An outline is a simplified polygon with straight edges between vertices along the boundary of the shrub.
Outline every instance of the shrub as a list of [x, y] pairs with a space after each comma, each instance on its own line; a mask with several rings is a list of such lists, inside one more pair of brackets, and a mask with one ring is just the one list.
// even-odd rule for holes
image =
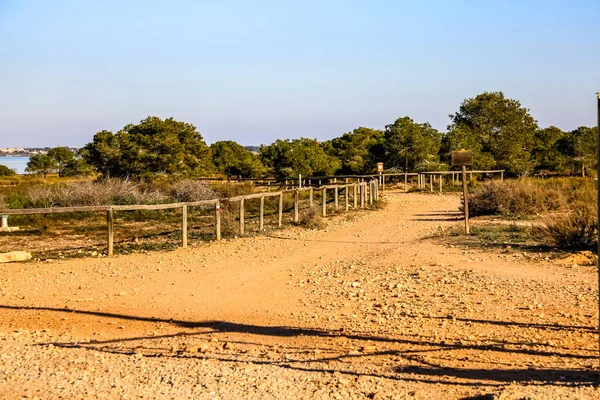
[[483, 183], [476, 188], [469, 198], [469, 212], [470, 216], [487, 215], [500, 215], [512, 217], [522, 217], [530, 215], [534, 215], [545, 212], [565, 210], [571, 200], [567, 194], [565, 188], [558, 185], [549, 185], [545, 182], [529, 180], [499, 182], [495, 181]]
[[597, 239], [598, 214], [594, 203], [580, 202], [573, 205], [573, 211], [567, 214], [554, 216], [548, 219], [546, 227], [534, 229], [534, 235], [546, 242], [559, 248], [571, 250], [584, 250], [588, 249], [595, 250], [598, 244]]
[[320, 215], [320, 207], [316, 206], [312, 207], [302, 211], [299, 216], [299, 220], [297, 225], [305, 228], [314, 229], [318, 229], [323, 227], [323, 221]]
[[31, 207], [32, 203], [30, 197], [26, 193], [18, 192], [13, 192], [7, 194], [3, 196], [3, 201], [2, 199], [3, 207], [1, 208], [17, 209]]
[[189, 202], [213, 199], [218, 198], [219, 194], [203, 183], [195, 180], [185, 180], [175, 183], [170, 191], [170, 195], [177, 201], [184, 202]]
[[4, 165], [0, 165], [0, 176], [11, 176], [16, 175], [16, 172], [8, 167]]
[[50, 207], [87, 206], [102, 205], [154, 204], [164, 202], [168, 197], [155, 190], [143, 190], [135, 183], [129, 180], [113, 179], [106, 179], [99, 182], [85, 181], [71, 182], [66, 184], [52, 185], [39, 185], [28, 187], [25, 193], [20, 194], [29, 200], [20, 202], [25, 206], [14, 208], [35, 207], [43, 208]]
[[217, 193], [218, 197], [225, 198], [234, 197], [242, 195], [250, 194], [254, 193], [254, 185], [247, 181], [242, 183], [216, 183], [212, 185], [212, 189]]

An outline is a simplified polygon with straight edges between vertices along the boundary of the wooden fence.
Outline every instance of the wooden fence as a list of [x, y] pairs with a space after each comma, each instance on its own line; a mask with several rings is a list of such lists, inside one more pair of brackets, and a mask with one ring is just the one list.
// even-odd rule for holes
[[[229, 181], [234, 182], [249, 182], [258, 187], [266, 188], [269, 193], [273, 187], [284, 188], [285, 191], [289, 188], [300, 188], [312, 186], [320, 187], [324, 185], [338, 184], [342, 179], [345, 184], [367, 182], [375, 179], [378, 180], [382, 190], [385, 190], [386, 183], [390, 183], [394, 178], [403, 178], [404, 188], [407, 189], [409, 183], [414, 183], [420, 189], [425, 189], [429, 178], [430, 188], [432, 192], [434, 185], [439, 186], [439, 191], [443, 192], [443, 177], [451, 177], [451, 182], [458, 185], [459, 179], [462, 173], [461, 171], [428, 171], [424, 172], [384, 172], [380, 174], [360, 175], [315, 176], [283, 179], [277, 178], [230, 178]], [[501, 182], [504, 177], [504, 170], [475, 170], [471, 171], [467, 171], [467, 175], [472, 181], [474, 174], [485, 175], [499, 175]], [[199, 180], [214, 181], [227, 181], [227, 179], [215, 178], [199, 178]]]
[[[443, 185], [444, 177], [449, 177], [452, 184], [458, 185], [462, 175], [462, 171], [434, 171], [430, 172], [423, 172], [419, 173], [417, 185], [419, 189], [426, 189], [426, 181], [428, 177], [429, 179], [430, 192], [434, 192], [434, 186], [439, 186], [439, 193], [443, 192]], [[474, 174], [476, 174], [488, 176], [494, 174], [499, 175], [501, 181], [503, 181], [505, 170], [472, 170], [465, 173], [469, 181], [473, 179]]]
[[182, 213], [181, 225], [182, 237], [181, 247], [188, 247], [188, 208], [214, 206], [214, 232], [216, 241], [221, 240], [221, 204], [225, 202], [239, 202], [239, 234], [245, 234], [245, 205], [247, 201], [259, 200], [259, 231], [264, 230], [265, 218], [265, 198], [270, 197], [278, 197], [278, 228], [283, 225], [283, 198], [285, 194], [293, 194], [294, 203], [293, 212], [293, 220], [296, 224], [299, 220], [300, 192], [309, 192], [309, 207], [314, 207], [314, 191], [321, 191], [322, 216], [327, 217], [327, 191], [334, 191], [334, 209], [339, 210], [339, 197], [340, 190], [344, 190], [344, 207], [347, 212], [350, 207], [350, 189], [352, 193], [352, 208], [365, 208], [367, 204], [372, 204], [379, 199], [379, 188], [378, 181], [373, 179], [368, 182], [300, 188], [275, 192], [265, 192], [220, 199], [213, 199], [200, 201], [150, 205], [124, 205], [65, 207], [20, 209], [0, 209], [0, 215], [23, 215], [73, 213], [106, 212], [107, 228], [107, 255], [114, 255], [114, 221], [116, 212], [131, 211], [139, 211], [181, 209]]

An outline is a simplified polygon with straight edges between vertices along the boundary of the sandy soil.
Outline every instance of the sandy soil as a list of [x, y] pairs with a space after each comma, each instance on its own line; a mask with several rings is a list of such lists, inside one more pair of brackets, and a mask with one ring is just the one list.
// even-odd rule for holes
[[389, 399], [471, 398], [492, 399], [551, 398], [600, 399], [600, 389], [593, 384], [598, 366], [597, 307], [598, 288], [595, 267], [562, 266], [541, 256], [513, 248], [483, 249], [444, 241], [436, 235], [457, 224], [458, 196], [390, 193], [384, 210], [352, 212], [328, 220], [326, 229], [317, 231], [292, 228], [261, 237], [243, 238], [169, 252], [0, 266], [0, 398], [248, 398]]

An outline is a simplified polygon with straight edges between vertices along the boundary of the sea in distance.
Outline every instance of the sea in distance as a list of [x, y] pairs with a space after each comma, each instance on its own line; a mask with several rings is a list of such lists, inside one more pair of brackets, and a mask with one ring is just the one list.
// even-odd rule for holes
[[0, 156], [0, 165], [4, 165], [11, 169], [13, 169], [19, 174], [23, 174], [29, 160], [29, 156]]

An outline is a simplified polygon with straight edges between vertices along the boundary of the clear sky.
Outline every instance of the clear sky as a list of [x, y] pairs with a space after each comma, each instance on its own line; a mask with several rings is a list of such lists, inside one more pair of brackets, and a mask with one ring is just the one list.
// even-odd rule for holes
[[208, 143], [231, 139], [245, 145], [269, 144], [277, 138], [312, 137], [326, 140], [361, 126], [380, 128], [405, 115], [443, 130], [462, 101], [484, 91], [503, 90], [506, 96], [520, 100], [542, 126], [555, 125], [567, 131], [581, 125], [596, 126], [595, 92], [600, 90], [600, 0], [559, 0], [319, 1], [200, 1], [0, 0], [0, 146], [84, 145], [100, 130], [115, 130], [150, 115], [174, 118], [195, 124]]

